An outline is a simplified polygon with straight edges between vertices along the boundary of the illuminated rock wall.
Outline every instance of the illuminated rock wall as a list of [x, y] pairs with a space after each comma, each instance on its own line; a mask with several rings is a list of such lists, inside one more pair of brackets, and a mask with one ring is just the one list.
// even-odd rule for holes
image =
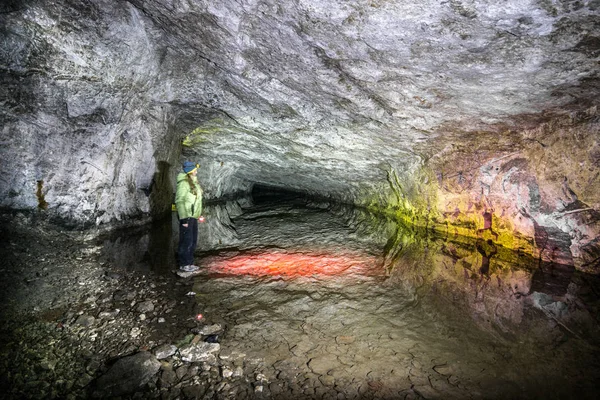
[[394, 214], [412, 224], [431, 227], [450, 236], [459, 235], [493, 240], [508, 248], [525, 252], [545, 260], [565, 264], [575, 264], [582, 269], [593, 270], [597, 268], [600, 230], [600, 177], [598, 170], [600, 163], [600, 135], [596, 107], [584, 112], [542, 123], [537, 128], [499, 132], [459, 133], [460, 137], [449, 134], [437, 143], [438, 150], [423, 167], [422, 178], [409, 185], [393, 173], [388, 178], [391, 189], [386, 213]]

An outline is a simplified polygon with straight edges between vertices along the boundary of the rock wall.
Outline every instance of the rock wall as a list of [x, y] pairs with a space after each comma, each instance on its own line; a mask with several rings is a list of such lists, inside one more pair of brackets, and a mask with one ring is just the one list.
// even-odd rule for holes
[[153, 103], [147, 91], [155, 85], [159, 64], [159, 55], [138, 11], [126, 3], [66, 1], [59, 4], [44, 2], [7, 11], [1, 16], [4, 40], [1, 50], [3, 91], [2, 96], [2, 146], [0, 150], [0, 206], [13, 209], [42, 209], [66, 223], [82, 226], [112, 222], [137, 216], [164, 213], [171, 200], [162, 195], [153, 196], [154, 188], [171, 186], [168, 180], [171, 164], [178, 163], [180, 145], [172, 131], [170, 106]]
[[575, 264], [585, 271], [597, 271], [599, 266], [600, 208], [600, 130], [597, 108], [593, 107], [584, 112], [554, 118], [530, 129], [478, 132], [449, 132], [438, 140], [435, 146], [423, 150], [430, 153], [420, 172], [412, 174], [412, 182], [392, 171], [389, 175], [386, 201], [370, 203], [369, 207], [393, 214], [413, 224], [428, 226], [452, 236], [458, 235], [491, 239], [508, 248], [527, 253], [558, 264]]

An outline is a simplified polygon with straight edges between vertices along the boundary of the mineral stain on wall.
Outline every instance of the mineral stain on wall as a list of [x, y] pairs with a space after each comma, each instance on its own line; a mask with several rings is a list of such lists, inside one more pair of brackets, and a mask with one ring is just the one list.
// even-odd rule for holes
[[38, 201], [38, 208], [42, 210], [46, 210], [48, 206], [48, 204], [45, 199], [45, 197], [43, 191], [43, 187], [44, 181], [42, 180], [38, 180], [37, 183], [37, 187], [36, 194]]

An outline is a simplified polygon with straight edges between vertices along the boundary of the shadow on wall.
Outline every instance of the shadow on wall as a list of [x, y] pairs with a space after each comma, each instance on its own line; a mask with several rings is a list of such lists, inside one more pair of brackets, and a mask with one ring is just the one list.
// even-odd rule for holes
[[170, 177], [170, 171], [171, 165], [165, 161], [157, 161], [156, 170], [149, 188], [144, 190], [150, 201], [150, 213], [154, 221], [168, 217], [171, 211], [172, 197], [173, 188]]

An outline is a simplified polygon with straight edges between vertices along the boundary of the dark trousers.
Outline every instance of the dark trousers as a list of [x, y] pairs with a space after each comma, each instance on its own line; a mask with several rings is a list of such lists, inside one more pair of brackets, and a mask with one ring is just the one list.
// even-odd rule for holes
[[[198, 235], [198, 220], [195, 218], [187, 218], [189, 219], [179, 221], [179, 245], [178, 249], [179, 263], [180, 266], [184, 266], [193, 264], [194, 258], [194, 252], [196, 248]], [[182, 226], [187, 223], [187, 227]]]

